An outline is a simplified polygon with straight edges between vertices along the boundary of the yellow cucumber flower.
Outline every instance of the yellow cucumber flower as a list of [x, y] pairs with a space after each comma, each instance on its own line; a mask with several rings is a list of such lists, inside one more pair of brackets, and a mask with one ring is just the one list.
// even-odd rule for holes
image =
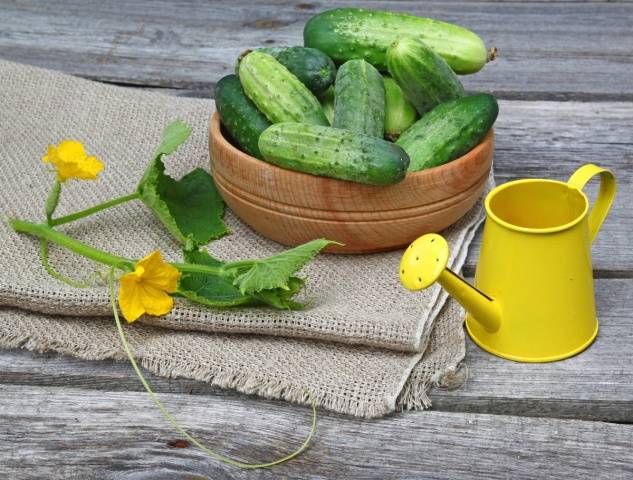
[[50, 145], [48, 147], [47, 155], [42, 157], [42, 161], [53, 165], [57, 172], [58, 181], [63, 182], [69, 179], [74, 179], [93, 180], [97, 178], [98, 173], [102, 171], [104, 167], [103, 163], [94, 156], [88, 156], [85, 151], [83, 146], [80, 142], [73, 140], [62, 140], [58, 146]]
[[120, 279], [118, 297], [119, 305], [125, 319], [129, 322], [133, 322], [145, 313], [158, 316], [168, 314], [173, 307], [173, 298], [168, 294], [176, 291], [181, 274], [176, 268], [164, 261], [159, 251], [154, 251], [136, 263], [134, 271], [124, 274]]

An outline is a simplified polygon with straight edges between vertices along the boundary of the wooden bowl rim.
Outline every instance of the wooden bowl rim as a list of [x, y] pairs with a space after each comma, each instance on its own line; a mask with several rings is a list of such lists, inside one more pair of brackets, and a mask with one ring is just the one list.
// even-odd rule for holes
[[[242, 151], [226, 139], [222, 133], [219, 113], [216, 110], [212, 115], [210, 125], [210, 134], [213, 140], [220, 142], [220, 147], [235, 152], [254, 167], [259, 169], [264, 168], [269, 168], [274, 172], [284, 175], [292, 175], [305, 176], [325, 182], [343, 182], [366, 187], [373, 187], [382, 188], [382, 186], [377, 186], [358, 183], [329, 177], [313, 175], [307, 173], [289, 170], [256, 158]], [[491, 128], [482, 141], [468, 152], [454, 160], [439, 166], [415, 172], [407, 173], [404, 180], [398, 183], [389, 186], [394, 186], [403, 184], [407, 182], [414, 182], [418, 181], [425, 176], [434, 176], [438, 174], [446, 173], [450, 175], [449, 171], [460, 169], [474, 158], [478, 156], [483, 149], [489, 146], [493, 140], [494, 136], [494, 129]], [[215, 160], [211, 158], [212, 163]]]

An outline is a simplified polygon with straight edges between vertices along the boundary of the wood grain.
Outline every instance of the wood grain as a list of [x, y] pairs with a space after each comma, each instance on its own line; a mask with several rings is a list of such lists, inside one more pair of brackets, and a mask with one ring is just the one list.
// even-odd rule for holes
[[211, 95], [216, 81], [232, 71], [235, 59], [244, 49], [259, 46], [302, 44], [303, 23], [314, 13], [330, 8], [357, 5], [408, 12], [458, 23], [477, 32], [488, 46], [497, 45], [499, 58], [476, 75], [464, 77], [466, 89], [494, 92], [502, 98], [541, 99], [632, 100], [633, 33], [630, 27], [633, 4], [611, 2], [521, 2], [509, 3], [487, 2], [350, 1], [306, 2], [299, 0], [269, 0], [256, 2], [220, 0], [209, 3], [192, 0], [178, 2], [130, 0], [123, 7], [116, 0], [21, 0], [4, 0], [2, 4], [0, 57], [56, 69], [98, 80], [123, 84], [188, 89], [188, 94]]
[[[571, 418], [633, 423], [633, 330], [629, 324], [633, 307], [633, 279], [607, 279], [595, 281], [597, 307], [600, 324], [600, 333], [593, 345], [580, 355], [564, 361], [546, 364], [522, 364], [502, 360], [483, 351], [468, 340], [465, 363], [470, 371], [469, 380], [462, 388], [455, 390], [434, 389], [431, 393], [434, 411], [442, 411], [504, 414], [526, 416]], [[0, 351], [0, 384], [35, 386], [47, 386], [124, 391], [141, 391], [141, 386], [128, 363], [110, 361], [88, 362], [51, 354], [34, 354], [20, 350]], [[154, 388], [160, 392], [202, 395], [231, 396], [245, 400], [249, 397], [225, 390], [220, 390], [205, 383], [182, 379], [168, 379], [147, 374]], [[0, 390], [0, 405], [4, 401]]]
[[[594, 478], [625, 479], [633, 475], [630, 453], [633, 446], [633, 426], [595, 422], [439, 412], [409, 413], [371, 421], [321, 414], [317, 438], [309, 449], [296, 460], [271, 469], [253, 472], [241, 471], [213, 461], [194, 448], [173, 448], [168, 445], [178, 438], [143, 393], [97, 391], [47, 387], [6, 386], [2, 392], [3, 400], [0, 415], [0, 439], [5, 459], [0, 464], [0, 477], [27, 479], [56, 478], [109, 479], [140, 479], [245, 478], [278, 479], [375, 478], [378, 471], [381, 478], [471, 479], [475, 476], [490, 479], [541, 479], [545, 470], [550, 478]], [[283, 454], [299, 444], [308, 430], [309, 410], [279, 402], [241, 401], [225, 398], [163, 394], [162, 399], [184, 425], [209, 446], [227, 454], [252, 461], [263, 461]]]
[[241, 151], [226, 140], [220, 127], [219, 115], [215, 112], [210, 122], [209, 139], [211, 168], [218, 190], [229, 207], [252, 228], [267, 237], [286, 245], [295, 246], [317, 238], [326, 238], [343, 244], [329, 247], [324, 251], [339, 253], [364, 253], [390, 250], [407, 245], [421, 234], [442, 230], [457, 221], [475, 204], [486, 184], [492, 163], [494, 137], [492, 130], [482, 142], [462, 157], [436, 168], [407, 174], [404, 180], [394, 185], [382, 186], [367, 185], [288, 170], [255, 158]]

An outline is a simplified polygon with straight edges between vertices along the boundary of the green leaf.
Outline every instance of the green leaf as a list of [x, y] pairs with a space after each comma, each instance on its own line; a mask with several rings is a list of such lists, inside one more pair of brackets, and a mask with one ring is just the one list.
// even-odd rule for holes
[[201, 169], [194, 170], [179, 180], [174, 179], [166, 174], [162, 156], [173, 153], [190, 136], [191, 128], [185, 123], [177, 119], [165, 127], [161, 143], [158, 147], [137, 189], [142, 200], [153, 212], [175, 238], [190, 250], [228, 233], [228, 229], [222, 220], [224, 213], [224, 203], [217, 190], [210, 174]]
[[154, 167], [155, 162], [160, 159], [163, 155], [168, 155], [174, 152], [182, 144], [187, 140], [190, 135], [192, 130], [190, 126], [181, 120], [178, 119], [167, 125], [164, 129], [162, 135], [161, 142], [154, 153], [152, 159], [145, 172], [139, 184], [139, 192], [144, 185], [153, 183], [151, 177], [155, 177]]
[[216, 188], [211, 175], [201, 168], [197, 168], [177, 181], [166, 175], [159, 178], [157, 189], [160, 197], [167, 206], [171, 215], [175, 220], [180, 231], [186, 237], [192, 238], [196, 245], [201, 245], [224, 235], [229, 231], [222, 219], [224, 214], [224, 203]]
[[168, 155], [176, 151], [179, 146], [187, 140], [191, 133], [192, 129], [188, 124], [178, 118], [164, 128], [161, 142], [154, 154], [154, 158], [157, 158], [162, 155]]
[[326, 246], [336, 243], [325, 239], [317, 239], [291, 249], [261, 260], [251, 260], [239, 261], [225, 264], [223, 268], [224, 272], [233, 277], [233, 285], [237, 286], [243, 294], [251, 294], [267, 290], [278, 289], [291, 290], [292, 286], [290, 282], [293, 274], [299, 270]]
[[[179, 293], [183, 296], [195, 302], [214, 307], [224, 307], [240, 305], [252, 302], [252, 298], [241, 293], [238, 288], [232, 285], [231, 281], [219, 276], [205, 274], [194, 273], [183, 275], [179, 283]], [[214, 267], [222, 266], [224, 263], [214, 258], [204, 251], [184, 251], [185, 262], [206, 265]]]
[[[304, 305], [291, 299], [303, 287], [304, 283], [302, 279], [295, 277], [289, 278], [289, 289], [280, 289], [265, 290], [249, 295], [242, 294], [233, 284], [231, 280], [220, 276], [196, 273], [182, 275], [180, 280], [178, 293], [189, 300], [211, 307], [229, 307], [250, 304], [264, 304], [281, 309], [301, 309]], [[186, 262], [216, 267], [226, 265], [221, 261], [214, 258], [204, 251], [185, 251], [184, 255]]]
[[304, 304], [291, 299], [304, 287], [304, 280], [294, 276], [289, 278], [288, 283], [288, 289], [280, 288], [269, 290], [263, 290], [259, 292], [251, 294], [252, 297], [263, 303], [279, 309], [286, 309], [297, 310], [303, 308]]

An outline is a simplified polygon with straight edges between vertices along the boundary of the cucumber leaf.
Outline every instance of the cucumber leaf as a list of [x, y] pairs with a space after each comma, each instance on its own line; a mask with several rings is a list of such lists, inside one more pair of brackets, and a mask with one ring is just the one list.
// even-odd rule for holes
[[[190, 300], [211, 307], [229, 307], [248, 304], [257, 305], [265, 304], [280, 309], [301, 309], [304, 305], [291, 299], [303, 287], [304, 283], [302, 279], [295, 277], [288, 278], [288, 289], [279, 288], [260, 291], [252, 294], [244, 294], [232, 284], [232, 279], [214, 275], [195, 273], [182, 275], [179, 285], [178, 294]], [[184, 250], [185, 262], [218, 267], [226, 264], [201, 250], [191, 251]]]
[[317, 239], [264, 259], [256, 260], [247, 260], [228, 263], [223, 266], [223, 272], [227, 274], [233, 278], [233, 284], [244, 294], [251, 294], [274, 289], [292, 290], [296, 285], [292, 285], [293, 274], [299, 270], [319, 253], [325, 247], [336, 242], [323, 239]]
[[304, 280], [298, 277], [291, 276], [288, 280], [288, 289], [279, 288], [268, 290], [263, 290], [250, 295], [261, 303], [280, 309], [300, 310], [304, 307], [303, 303], [292, 300], [292, 297], [298, 293], [304, 286]]
[[[241, 305], [251, 302], [251, 297], [242, 294], [239, 289], [232, 285], [232, 281], [223, 277], [197, 273], [183, 274], [180, 280], [178, 292], [183, 296], [198, 303], [213, 307], [225, 307]], [[184, 253], [185, 262], [206, 265], [214, 267], [219, 267], [225, 263], [215, 258], [206, 252], [198, 250], [194, 251], [189, 251], [185, 250]]]
[[146, 204], [174, 237], [190, 250], [228, 233], [228, 229], [223, 221], [224, 203], [217, 190], [210, 174], [199, 168], [194, 170], [177, 181], [165, 173], [165, 167], [161, 157], [173, 153], [190, 135], [191, 127], [180, 120], [176, 120], [165, 127], [162, 139], [137, 189], [142, 201]]

